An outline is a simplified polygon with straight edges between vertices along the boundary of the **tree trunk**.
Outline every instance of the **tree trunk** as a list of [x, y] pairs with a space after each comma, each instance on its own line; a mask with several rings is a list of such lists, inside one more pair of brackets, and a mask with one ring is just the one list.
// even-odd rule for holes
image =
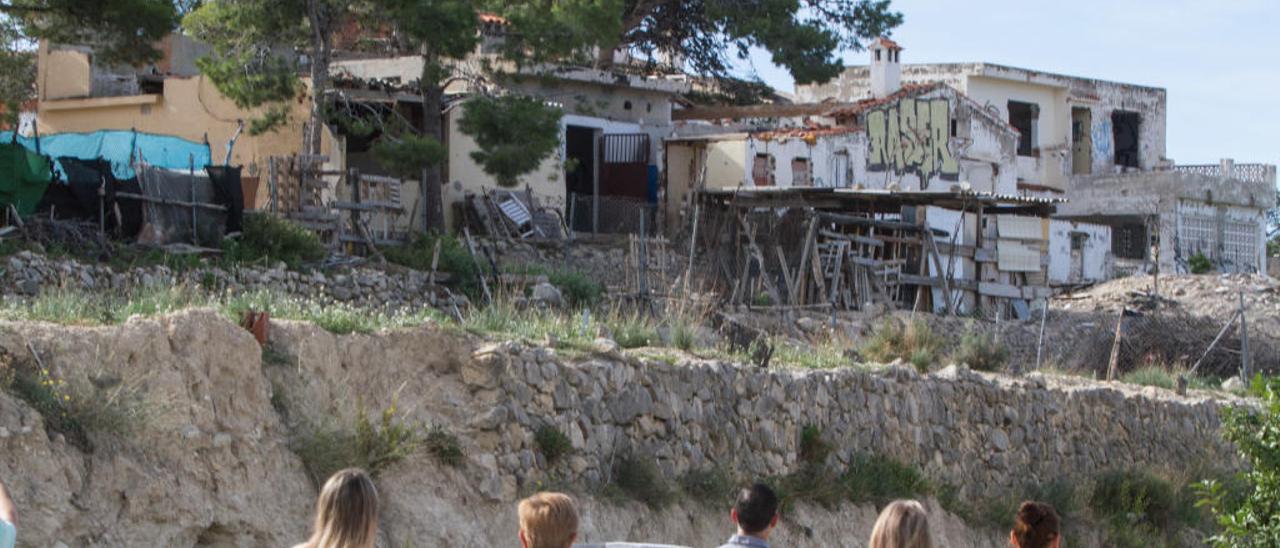
[[312, 29], [311, 43], [312, 47], [311, 80], [311, 100], [306, 133], [304, 137], [303, 150], [305, 154], [314, 155], [321, 154], [322, 137], [324, 124], [323, 107], [325, 96], [329, 83], [329, 67], [331, 59], [331, 39], [328, 32], [331, 19], [323, 0], [308, 0], [307, 5], [309, 22]]
[[[444, 144], [441, 115], [444, 90], [439, 83], [444, 80], [440, 76], [439, 58], [427, 52], [424, 56], [424, 72], [421, 81], [421, 91], [423, 102], [423, 113], [422, 134], [435, 139]], [[443, 233], [445, 229], [443, 211], [442, 186], [442, 176], [440, 163], [424, 168], [422, 186], [424, 194], [422, 198], [425, 227], [429, 230]], [[442, 161], [447, 162], [447, 157]]]

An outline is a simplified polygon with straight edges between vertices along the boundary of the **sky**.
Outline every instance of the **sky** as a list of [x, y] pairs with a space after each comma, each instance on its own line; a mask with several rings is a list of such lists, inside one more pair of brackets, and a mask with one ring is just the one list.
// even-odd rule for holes
[[[957, 62], [988, 62], [1050, 72], [1159, 87], [1167, 90], [1167, 156], [1179, 164], [1217, 163], [1221, 158], [1234, 158], [1237, 163], [1280, 163], [1280, 34], [1275, 26], [1280, 20], [1280, 0], [1074, 0], [1066, 3], [1035, 0], [892, 0], [892, 7], [904, 14], [904, 23], [891, 35], [903, 48], [902, 63]], [[794, 83], [787, 71], [772, 64], [766, 51], [753, 51], [752, 58], [737, 69], [742, 75], [755, 74], [777, 89], [794, 93]], [[846, 64], [867, 64], [867, 52], [845, 53]]]

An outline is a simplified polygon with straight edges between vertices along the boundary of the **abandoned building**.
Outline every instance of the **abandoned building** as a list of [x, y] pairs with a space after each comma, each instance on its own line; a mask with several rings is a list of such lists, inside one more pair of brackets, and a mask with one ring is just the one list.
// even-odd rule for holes
[[[976, 246], [981, 215], [971, 206], [954, 209], [930, 204], [928, 197], [962, 204], [956, 197], [963, 195], [989, 201], [993, 209], [1036, 196], [1019, 196], [1017, 149], [1020, 135], [1015, 127], [957, 90], [940, 82], [897, 86], [890, 79], [878, 81], [874, 96], [841, 104], [771, 105], [751, 107], [690, 109], [677, 112], [681, 123], [666, 144], [667, 219], [679, 219], [692, 211], [698, 195], [762, 189], [837, 188], [843, 204], [853, 204], [859, 196], [880, 202], [880, 213], [895, 199], [913, 210], [896, 212], [932, 229], [941, 240], [962, 238], [958, 245]], [[1058, 197], [1049, 195], [1033, 209], [1043, 217], [1031, 220], [1037, 229], [1027, 229], [1027, 221], [1008, 221], [992, 238], [1005, 238], [997, 247], [1006, 260], [983, 278], [978, 265], [996, 254], [962, 257], [943, 251], [957, 279], [994, 281], [1000, 271], [1013, 268], [1008, 258], [1016, 254], [1037, 256], [1033, 269], [1025, 268], [1019, 273], [1036, 272], [1028, 281], [1048, 286], [1104, 280], [1109, 270], [1110, 231], [1108, 227], [1048, 218]], [[878, 56], [883, 69], [897, 54], [887, 40], [875, 43], [871, 55]], [[1020, 223], [1020, 238], [1036, 242], [1028, 246], [1011, 238], [1013, 223]], [[983, 230], [997, 230], [984, 224]]]
[[828, 84], [797, 86], [799, 101], [837, 105], [879, 99], [902, 89], [940, 83], [957, 90], [1017, 130], [1016, 189], [1022, 195], [1064, 197], [1068, 201], [1057, 209], [1056, 218], [1111, 227], [1111, 254], [1119, 274], [1151, 270], [1157, 264], [1165, 272], [1188, 272], [1188, 260], [1199, 253], [1225, 272], [1262, 272], [1265, 268], [1265, 210], [1274, 205], [1275, 166], [1227, 161], [1219, 165], [1178, 166], [1165, 155], [1166, 95], [1164, 89], [1040, 72], [986, 63], [900, 64], [901, 46], [882, 38], [870, 47], [872, 58], [869, 66], [851, 67]]

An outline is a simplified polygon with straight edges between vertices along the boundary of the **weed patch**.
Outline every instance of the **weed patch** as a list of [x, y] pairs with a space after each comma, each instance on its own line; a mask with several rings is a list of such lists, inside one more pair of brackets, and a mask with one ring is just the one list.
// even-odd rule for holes
[[432, 261], [437, 243], [441, 244], [437, 270], [451, 273], [457, 279], [457, 283], [464, 293], [473, 299], [480, 297], [481, 289], [478, 280], [480, 270], [476, 261], [467, 249], [454, 235], [434, 233], [421, 235], [409, 244], [402, 246], [385, 248], [381, 251], [388, 261], [420, 271], [431, 271]]
[[910, 362], [919, 370], [923, 372], [936, 362], [944, 343], [943, 339], [934, 333], [927, 323], [921, 320], [904, 322], [889, 317], [874, 329], [873, 333], [864, 343], [860, 349], [860, 353], [870, 359], [884, 363], [899, 359]]
[[439, 463], [453, 467], [460, 467], [463, 463], [464, 455], [457, 437], [440, 426], [428, 426], [425, 430], [423, 442], [427, 450]]
[[73, 445], [87, 452], [95, 449], [89, 434], [96, 433], [113, 436], [126, 436], [145, 427], [153, 421], [158, 410], [157, 405], [143, 398], [143, 388], [140, 380], [127, 380], [105, 373], [87, 374], [82, 378], [67, 379], [33, 363], [3, 355], [0, 359], [0, 368], [4, 370], [2, 382], [6, 390], [25, 402], [42, 415], [47, 430], [61, 434]]
[[279, 217], [265, 214], [245, 214], [242, 234], [239, 240], [228, 241], [224, 246], [224, 260], [235, 263], [271, 264], [278, 261], [283, 262], [291, 269], [297, 269], [305, 263], [319, 261], [326, 256], [327, 250], [317, 235], [301, 226]]
[[932, 489], [928, 481], [919, 470], [889, 457], [878, 455], [857, 455], [853, 459], [847, 471], [841, 479], [850, 500], [854, 502], [871, 502], [881, 507], [894, 499], [915, 497], [931, 493]]
[[350, 467], [362, 468], [375, 476], [390, 466], [410, 455], [423, 445], [424, 437], [420, 427], [406, 424], [396, 416], [396, 405], [394, 402], [381, 412], [376, 420], [371, 420], [363, 405], [359, 406], [355, 422], [350, 428], [331, 425], [313, 425], [295, 436], [290, 445], [291, 450], [301, 458], [306, 469], [316, 486], [321, 485], [336, 471]]
[[681, 476], [679, 481], [682, 491], [691, 498], [704, 504], [714, 506], [723, 506], [734, 499], [736, 487], [734, 476], [727, 468], [715, 466], [692, 469]]
[[552, 466], [564, 456], [568, 454], [572, 451], [572, 444], [568, 437], [553, 426], [547, 425], [539, 428], [535, 433], [535, 443], [547, 462], [548, 466]]
[[958, 348], [951, 356], [952, 362], [966, 364], [972, 369], [980, 371], [999, 371], [1003, 368], [1008, 358], [1008, 352], [1006, 348], [996, 341], [993, 336], [975, 331], [974, 330], [964, 334], [961, 338]]
[[675, 493], [653, 460], [631, 455], [617, 459], [612, 470], [612, 482], [604, 488], [606, 496], [625, 497], [641, 502], [654, 509], [660, 509], [672, 502]]

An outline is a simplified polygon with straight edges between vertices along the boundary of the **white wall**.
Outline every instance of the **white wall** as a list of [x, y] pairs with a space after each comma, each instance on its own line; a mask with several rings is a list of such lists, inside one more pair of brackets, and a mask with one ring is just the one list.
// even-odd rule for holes
[[[845, 186], [851, 186], [850, 179], [855, 150], [860, 145], [865, 147], [865, 140], [856, 138], [854, 133], [819, 136], [811, 143], [799, 137], [774, 138], [766, 140], [753, 136], [746, 140], [745, 171], [747, 184], [751, 186], [752, 167], [755, 157], [760, 153], [774, 156], [776, 166], [774, 174], [775, 186], [785, 188], [796, 186], [792, 165], [793, 159], [804, 158], [809, 160], [813, 187], [834, 187], [838, 181], [846, 182]], [[836, 173], [838, 164], [846, 166], [846, 173], [842, 175]], [[843, 163], [837, 160], [836, 155], [844, 155], [849, 160]]]
[[[1090, 281], [1102, 281], [1110, 278], [1111, 250], [1111, 230], [1109, 226], [1054, 219], [1050, 221], [1049, 260], [1048, 274], [1050, 282], [1054, 284], [1075, 283]], [[1073, 255], [1071, 249], [1071, 233], [1083, 233], [1088, 235], [1081, 253], [1082, 267], [1080, 279], [1071, 279]]]

